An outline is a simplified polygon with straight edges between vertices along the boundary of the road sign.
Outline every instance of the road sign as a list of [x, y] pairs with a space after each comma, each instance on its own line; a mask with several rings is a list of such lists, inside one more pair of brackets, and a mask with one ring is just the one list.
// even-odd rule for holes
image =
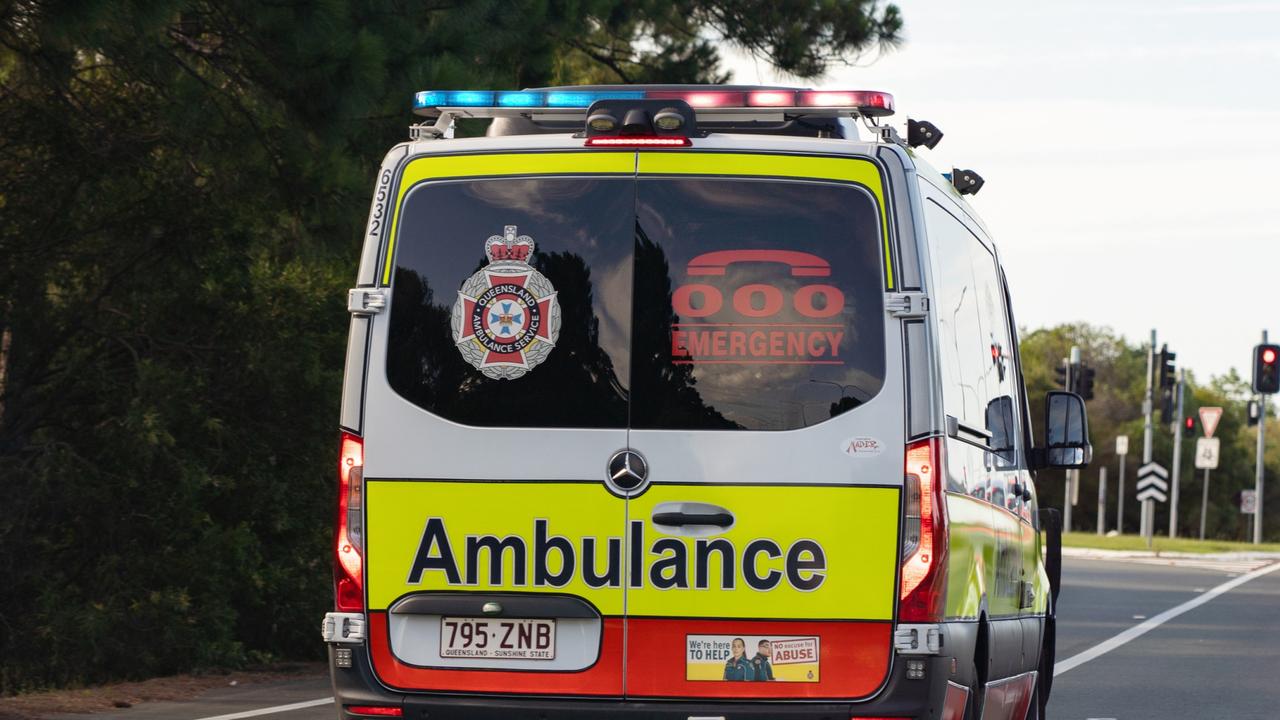
[[1154, 461], [1140, 467], [1137, 475], [1138, 479], [1136, 487], [1138, 500], [1143, 501], [1151, 499], [1161, 503], [1166, 502], [1168, 498], [1167, 494], [1169, 489], [1168, 474], [1164, 467]]
[[1241, 492], [1240, 509], [1241, 514], [1252, 514], [1256, 513], [1257, 503], [1256, 490], [1244, 490]]
[[1163, 466], [1156, 462], [1149, 462], [1140, 467], [1137, 474], [1139, 488], [1147, 484], [1155, 484], [1167, 491], [1168, 485], [1168, 472]]
[[1205, 437], [1212, 438], [1223, 412], [1222, 407], [1200, 407], [1199, 413]]
[[1128, 436], [1118, 436], [1116, 439], [1116, 455], [1127, 455], [1128, 451], [1129, 440]]
[[1162, 503], [1166, 502], [1168, 498], [1167, 493], [1155, 486], [1150, 486], [1138, 492], [1136, 496], [1137, 500], [1141, 501], [1152, 500]]
[[1197, 440], [1195, 456], [1195, 465], [1196, 469], [1217, 469], [1219, 461], [1220, 443], [1220, 438], [1205, 437]]

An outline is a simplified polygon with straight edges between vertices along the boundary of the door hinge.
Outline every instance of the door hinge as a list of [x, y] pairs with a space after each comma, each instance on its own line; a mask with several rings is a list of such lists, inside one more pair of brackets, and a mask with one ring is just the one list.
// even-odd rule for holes
[[386, 307], [386, 290], [382, 288], [366, 287], [368, 288], [354, 288], [349, 290], [348, 299], [348, 311], [352, 314], [358, 316], [369, 316], [377, 314]]
[[353, 613], [331, 612], [326, 614], [322, 626], [322, 638], [325, 643], [362, 643], [365, 639], [366, 620], [364, 613]]
[[900, 318], [914, 318], [923, 317], [928, 313], [930, 304], [928, 296], [923, 293], [894, 293], [888, 295], [886, 299], [886, 309], [892, 316]]
[[938, 654], [942, 649], [944, 642], [941, 625], [935, 624], [899, 624], [895, 630], [893, 638], [895, 649], [901, 654], [919, 655], [924, 654]]

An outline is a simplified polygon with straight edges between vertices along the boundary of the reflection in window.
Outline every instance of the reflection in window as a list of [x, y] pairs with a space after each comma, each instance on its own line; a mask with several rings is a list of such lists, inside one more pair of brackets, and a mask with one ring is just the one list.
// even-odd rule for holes
[[853, 186], [830, 183], [712, 178], [640, 178], [637, 193], [635, 309], [631, 424], [635, 428], [785, 430], [813, 425], [863, 404], [877, 393], [883, 383], [885, 362], [882, 264], [877, 209], [869, 194]]
[[966, 424], [983, 427], [991, 434], [987, 469], [1007, 469], [1017, 466], [1022, 442], [1016, 380], [1013, 370], [1013, 342], [994, 256], [963, 223], [935, 202], [926, 204], [926, 221], [933, 261], [935, 302], [940, 343], [939, 358], [943, 376], [944, 410]]
[[[387, 375], [393, 389], [414, 404], [451, 420], [478, 426], [622, 428], [626, 426], [632, 278], [633, 186], [629, 178], [541, 178], [429, 183], [412, 190], [404, 206], [398, 239], [389, 332]], [[463, 357], [454, 339], [451, 313], [464, 282], [489, 262], [485, 255], [487, 238], [504, 233], [505, 226], [517, 226], [519, 235], [529, 235], [537, 247], [528, 262], [554, 286], [561, 314], [558, 339], [544, 361], [519, 378], [497, 380], [485, 376]]]

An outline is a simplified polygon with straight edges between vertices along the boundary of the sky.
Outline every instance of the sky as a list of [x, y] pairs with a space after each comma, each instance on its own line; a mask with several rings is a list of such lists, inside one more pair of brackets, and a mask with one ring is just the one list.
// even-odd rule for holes
[[[972, 202], [994, 236], [1006, 269], [1019, 326], [1030, 329], [1077, 321], [1109, 327], [1135, 344], [1146, 342], [1153, 328], [1201, 382], [1234, 368], [1248, 379], [1252, 350], [1264, 328], [1280, 341], [1280, 205], [1275, 174], [1280, 171], [1280, 2], [1090, 0], [1049, 3], [924, 0], [897, 0], [906, 27], [900, 47], [834, 68], [812, 87], [888, 90], [896, 96], [899, 124], [908, 116], [931, 121], [945, 133], [937, 149], [921, 151], [938, 170], [956, 167], [976, 170], [987, 182]], [[772, 75], [765, 62], [729, 52], [727, 64], [735, 82], [797, 84], [794, 79]]]

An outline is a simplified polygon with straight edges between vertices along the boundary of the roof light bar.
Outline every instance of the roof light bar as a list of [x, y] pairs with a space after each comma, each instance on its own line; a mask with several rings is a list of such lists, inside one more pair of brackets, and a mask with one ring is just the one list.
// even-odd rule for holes
[[[553, 90], [509, 91], [467, 90], [457, 91], [430, 90], [417, 93], [414, 99], [414, 109], [418, 114], [434, 116], [444, 109], [475, 108], [493, 108], [514, 111], [542, 108], [551, 111], [586, 109], [599, 100], [640, 100], [651, 99], [682, 100], [695, 109], [738, 110], [771, 109], [798, 114], [811, 114], [814, 109], [835, 112], [855, 112], [872, 118], [894, 113], [894, 101], [891, 94], [877, 91], [794, 90], [790, 89], [722, 90], [712, 87], [691, 89], [581, 90], [567, 89]], [[491, 116], [494, 112], [477, 111], [473, 114]]]

